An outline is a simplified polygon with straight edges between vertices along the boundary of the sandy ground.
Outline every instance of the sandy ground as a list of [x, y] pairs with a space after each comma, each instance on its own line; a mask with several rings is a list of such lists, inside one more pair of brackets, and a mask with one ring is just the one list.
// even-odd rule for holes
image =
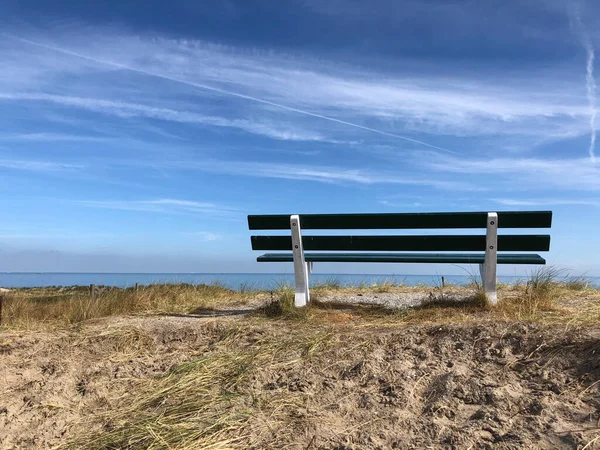
[[53, 332], [0, 333], [0, 448], [49, 448], [65, 442], [73, 430], [82, 430], [77, 426], [83, 418], [108, 407], [116, 402], [136, 380], [165, 374], [170, 368], [199, 354], [199, 340], [205, 340], [213, 319], [162, 316], [164, 317], [123, 317], [106, 319], [82, 328]]
[[[251, 397], [292, 396], [302, 403], [286, 413], [293, 418], [294, 426], [273, 423], [268, 434], [258, 425], [266, 419], [257, 412], [247, 423], [248, 440], [239, 444], [240, 448], [346, 449], [425, 448], [529, 448], [564, 449], [600, 448], [600, 409], [600, 326], [577, 329], [563, 325], [540, 325], [520, 323], [473, 323], [440, 326], [362, 327], [343, 325], [327, 328], [333, 342], [309, 360], [261, 367], [242, 388]], [[0, 333], [0, 448], [53, 448], [100, 426], [93, 421], [96, 414], [129, 402], [132, 387], [141, 380], [158, 377], [184, 361], [216, 351], [215, 343], [229, 327], [247, 327], [239, 346], [252, 346], [258, 334], [263, 339], [283, 339], [302, 332], [302, 326], [246, 317], [243, 311], [217, 312], [216, 316], [154, 316], [113, 318], [58, 332]], [[381, 298], [393, 301], [393, 295], [374, 294]]]
[[[326, 300], [335, 302], [353, 304], [360, 303], [365, 304], [380, 305], [391, 308], [415, 307], [434, 298], [439, 298], [439, 294], [436, 289], [429, 289], [415, 290], [414, 288], [405, 291], [397, 289], [392, 292], [347, 292], [341, 291], [336, 293], [335, 291], [328, 295]], [[473, 293], [463, 288], [459, 289], [450, 289], [445, 289], [445, 295], [455, 300], [465, 300]]]

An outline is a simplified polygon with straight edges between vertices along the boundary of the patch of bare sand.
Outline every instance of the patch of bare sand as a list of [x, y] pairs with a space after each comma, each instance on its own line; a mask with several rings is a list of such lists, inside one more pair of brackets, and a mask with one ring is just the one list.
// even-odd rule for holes
[[[131, 394], [129, 390], [137, 380], [155, 377], [166, 373], [170, 368], [206, 351], [208, 344], [223, 326], [212, 319], [193, 316], [157, 316], [153, 317], [121, 317], [105, 319], [75, 329], [49, 332], [0, 333], [0, 448], [50, 448], [66, 441], [84, 418], [99, 411], [110, 409]], [[229, 318], [220, 316], [219, 321], [225, 323]]]
[[[600, 330], [565, 332], [564, 328], [525, 324], [487, 323], [483, 325], [420, 326], [389, 330], [340, 330], [335, 343], [308, 363], [283, 369], [261, 370], [253, 385], [247, 389], [259, 398], [264, 391], [304, 396], [303, 406], [289, 411], [288, 423], [271, 426], [272, 434], [260, 437], [254, 445], [261, 447], [371, 449], [394, 448], [533, 448], [560, 449], [581, 448], [599, 435], [600, 403], [598, 384], [600, 377]], [[261, 416], [251, 419], [247, 430], [260, 430]]]
[[389, 308], [398, 308], [415, 307], [436, 299], [438, 300], [443, 297], [449, 301], [463, 301], [472, 297], [475, 291], [470, 289], [462, 288], [448, 288], [443, 291], [435, 288], [430, 289], [396, 288], [387, 292], [363, 291], [332, 291], [327, 293], [322, 300], [326, 302], [378, 305]]

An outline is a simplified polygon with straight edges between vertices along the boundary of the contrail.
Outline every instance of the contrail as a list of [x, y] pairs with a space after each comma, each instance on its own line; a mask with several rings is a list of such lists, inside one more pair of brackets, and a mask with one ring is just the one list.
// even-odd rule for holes
[[594, 75], [595, 49], [582, 21], [578, 4], [573, 13], [576, 27], [581, 39], [587, 54], [586, 69], [586, 91], [587, 99], [590, 110], [590, 136], [589, 155], [592, 162], [595, 162], [596, 124], [597, 111], [596, 94], [596, 83]]
[[597, 110], [596, 105], [596, 84], [593, 71], [594, 70], [595, 50], [589, 41], [586, 47], [587, 55], [586, 78], [586, 86], [588, 102], [591, 112], [590, 121], [591, 133], [589, 150], [589, 154], [592, 161], [595, 162], [596, 123]]
[[457, 154], [454, 151], [421, 141], [404, 136], [384, 131], [339, 119], [288, 106], [263, 99], [207, 85], [180, 79], [175, 77], [163, 75], [111, 61], [99, 59], [72, 51], [6, 33], [2, 33], [4, 36], [53, 51], [80, 58], [100, 64], [108, 65], [114, 67], [182, 84], [189, 86], [214, 92], [221, 94], [248, 100], [286, 110], [292, 112], [325, 120], [386, 136], [410, 142], [452, 154]]

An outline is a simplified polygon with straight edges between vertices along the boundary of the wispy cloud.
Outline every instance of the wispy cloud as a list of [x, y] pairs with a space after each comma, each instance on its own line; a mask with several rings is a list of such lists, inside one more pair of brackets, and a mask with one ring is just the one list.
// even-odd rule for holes
[[406, 141], [445, 152], [453, 153], [451, 150], [420, 140], [346, 120], [282, 103], [255, 95], [251, 95], [209, 84], [205, 82], [192, 81], [188, 79], [151, 69], [125, 64], [111, 59], [94, 57], [87, 53], [70, 50], [59, 46], [23, 38], [18, 36], [5, 34], [5, 36], [33, 45], [63, 54], [80, 58], [100, 64], [134, 72], [145, 75], [164, 79], [172, 82], [184, 84], [192, 87], [205, 90], [219, 94], [253, 102], [294, 113], [316, 118], [392, 138]]
[[591, 200], [585, 199], [562, 199], [558, 198], [552, 199], [553, 198], [539, 199], [519, 199], [497, 198], [492, 200], [497, 203], [508, 206], [547, 206], [570, 205], [575, 205], [600, 206], [600, 199]]
[[386, 207], [395, 208], [412, 208], [419, 207], [423, 206], [423, 203], [419, 202], [395, 202], [387, 200], [379, 200], [378, 203]]
[[0, 134], [0, 141], [13, 141], [36, 142], [102, 142], [110, 139], [106, 138], [94, 136], [88, 136], [49, 132], [47, 133], [28, 133], [6, 134]]
[[116, 233], [94, 232], [80, 232], [71, 230], [55, 231], [50, 230], [42, 232], [8, 232], [0, 230], [0, 239], [4, 239], [11, 240], [15, 239], [24, 240], [29, 240], [33, 239], [38, 240], [52, 240], [63, 239], [67, 240], [97, 238], [119, 238], [136, 237], [135, 234]]
[[[482, 188], [463, 182], [423, 176], [416, 176], [408, 172], [379, 171], [347, 168], [341, 166], [313, 165], [286, 163], [260, 162], [228, 160], [214, 160], [206, 159], [200, 163], [195, 161], [175, 161], [161, 163], [160, 167], [183, 170], [189, 170], [239, 176], [293, 180], [301, 180], [332, 184], [361, 184], [365, 185], [386, 184], [413, 185], [455, 190], [482, 190]], [[139, 166], [145, 163], [134, 163]], [[156, 167], [154, 164], [148, 167]]]
[[571, 9], [576, 29], [580, 36], [587, 55], [586, 66], [586, 91], [590, 114], [589, 125], [590, 123], [590, 135], [589, 154], [591, 161], [595, 163], [596, 125], [597, 110], [596, 101], [596, 83], [594, 75], [595, 49], [589, 34], [581, 18], [581, 14], [579, 4]]
[[78, 204], [88, 207], [101, 208], [126, 211], [131, 211], [170, 214], [200, 214], [206, 216], [217, 217], [230, 216], [237, 213], [236, 209], [221, 205], [209, 202], [201, 202], [186, 200], [165, 198], [161, 199], [130, 201], [117, 200], [95, 201], [79, 201]]
[[219, 234], [213, 233], [214, 232], [200, 231], [195, 231], [197, 232], [185, 233], [189, 236], [191, 236], [195, 237], [200, 240], [209, 242], [213, 241], [217, 241], [223, 237]]
[[[254, 134], [281, 140], [339, 142], [313, 132], [308, 131], [293, 125], [284, 125], [241, 119], [229, 119], [222, 117], [205, 115], [188, 111], [180, 111], [167, 108], [152, 107], [147, 105], [85, 97], [77, 97], [37, 93], [33, 94], [25, 93], [0, 93], [0, 100], [41, 101], [79, 108], [101, 113], [114, 115], [121, 118], [142, 117], [186, 124], [193, 124], [220, 127], [236, 128]], [[74, 138], [70, 139], [64, 135], [41, 134], [33, 135], [18, 135], [12, 138], [17, 138], [35, 140], [78, 140]], [[82, 136], [79, 140], [85, 140]]]
[[47, 161], [29, 160], [5, 160], [0, 159], [0, 168], [19, 170], [27, 171], [46, 172], [71, 171], [83, 170], [86, 166], [81, 164], [72, 164]]
[[590, 125], [591, 133], [589, 150], [589, 154], [592, 161], [595, 162], [596, 127], [596, 118], [597, 114], [596, 101], [596, 85], [593, 72], [595, 55], [595, 51], [591, 44], [587, 49], [588, 56], [587, 61], [586, 86], [589, 104], [591, 112], [590, 117]]
[[[396, 77], [363, 69], [268, 52], [251, 51], [197, 41], [182, 41], [136, 37], [114, 30], [109, 33], [87, 30], [84, 37], [78, 32], [54, 32], [51, 38], [24, 39], [4, 36], [12, 44], [5, 47], [24, 47], [21, 53], [0, 53], [4, 62], [14, 68], [14, 77], [6, 77], [0, 84], [4, 99], [54, 101], [69, 106], [116, 114], [123, 118], [135, 116], [185, 122], [217, 127], [230, 127], [282, 140], [346, 141], [357, 137], [386, 139], [393, 142], [399, 139], [415, 147], [447, 150], [434, 136], [513, 136], [528, 139], [523, 145], [543, 139], [560, 139], [584, 134], [580, 119], [588, 117], [589, 109], [577, 89], [576, 79], [561, 71], [549, 80], [547, 75], [538, 79], [531, 73], [499, 77], [479, 69], [475, 78], [461, 73], [436, 77], [422, 70], [411, 77]], [[153, 89], [146, 102], [132, 101], [140, 98], [138, 91], [125, 88], [124, 82], [136, 77], [153, 87], [159, 82], [168, 82], [183, 89], [179, 95], [161, 95], [161, 89]], [[84, 93], [76, 86], [62, 86], [60, 96], [56, 92], [56, 82], [76, 76], [85, 81], [91, 71], [104, 74], [111, 84], [90, 83]], [[210, 108], [227, 97], [233, 103], [226, 117], [212, 113]], [[427, 133], [432, 137], [425, 142], [417, 133]], [[17, 78], [20, 69], [28, 76]], [[49, 55], [59, 62], [52, 66]]]
[[525, 186], [536, 189], [560, 188], [566, 190], [600, 190], [600, 167], [590, 163], [586, 158], [568, 159], [507, 158], [473, 159], [436, 156], [422, 159], [418, 164], [422, 167], [434, 170], [441, 173], [450, 173], [480, 175], [483, 179], [472, 179], [473, 184], [481, 184], [491, 189], [503, 186], [513, 190]]

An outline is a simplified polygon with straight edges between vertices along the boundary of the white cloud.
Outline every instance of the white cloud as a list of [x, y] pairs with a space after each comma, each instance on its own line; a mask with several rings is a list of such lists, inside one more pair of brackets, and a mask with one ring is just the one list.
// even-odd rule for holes
[[92, 232], [80, 232], [69, 230], [59, 231], [31, 232], [27, 233], [21, 232], [7, 232], [0, 230], [0, 239], [13, 240], [13, 239], [26, 240], [37, 239], [41, 240], [72, 239], [109, 238], [119, 238], [136, 237], [135, 234], [114, 233]]
[[[396, 139], [407, 139], [415, 145], [443, 149], [438, 143], [405, 136], [408, 131], [425, 132], [432, 135], [513, 136], [528, 137], [527, 145], [540, 141], [583, 135], [589, 116], [585, 96], [574, 75], [561, 69], [554, 74], [528, 72], [500, 78], [481, 69], [471, 77], [464, 72], [439, 76], [421, 71], [408, 76], [391, 76], [373, 71], [274, 53], [220, 46], [200, 41], [183, 41], [137, 37], [114, 30], [110, 32], [88, 30], [84, 32], [55, 32], [31, 42], [10, 38], [10, 47], [22, 48], [22, 53], [0, 53], [3, 61], [14, 69], [14, 74], [0, 83], [0, 92], [24, 99], [26, 95], [76, 107], [93, 108], [118, 114], [125, 118], [132, 115], [222, 127], [230, 127], [283, 140], [344, 141], [349, 135], [354, 139], [356, 135]], [[233, 105], [227, 117], [210, 113], [208, 105], [227, 99]], [[139, 90], [130, 88], [133, 79], [151, 85], [144, 103], [132, 100], [140, 97]], [[163, 94], [155, 86], [160, 82], [176, 82], [175, 95]], [[86, 77], [91, 70], [102, 73], [115, 83], [96, 83], [96, 77]], [[81, 83], [71, 86], [59, 81], [79, 76]], [[32, 75], [18, 80], [19, 68]], [[51, 55], [58, 61], [53, 67], [47, 55]], [[44, 81], [45, 72], [52, 75]], [[58, 85], [62, 95], [56, 94]]]
[[[559, 188], [567, 190], [600, 190], [600, 165], [590, 162], [588, 158], [568, 159], [510, 158], [469, 159], [437, 155], [431, 158], [423, 158], [419, 163], [421, 167], [443, 173], [468, 174], [477, 175], [485, 177], [484, 186], [491, 188], [496, 188], [500, 185], [507, 186], [512, 190], [527, 186], [537, 189], [546, 189]], [[474, 184], [482, 181], [473, 179]]]
[[187, 235], [196, 237], [197, 238], [203, 241], [205, 241], [210, 242], [219, 240], [223, 237], [220, 235], [212, 232], [202, 231], [196, 231], [198, 232], [187, 233]]
[[[388, 143], [408, 130], [429, 133], [433, 140], [437, 135], [501, 137], [525, 145], [576, 137], [589, 133], [589, 110], [583, 88], [573, 75], [563, 70], [546, 72], [538, 78], [535, 72], [513, 73], [500, 79], [483, 70], [472, 76], [463, 71], [440, 76], [426, 72], [394, 76], [364, 69], [270, 52], [235, 48], [202, 42], [132, 36], [125, 32], [87, 29], [83, 32], [54, 30], [36, 38], [36, 43], [1, 35], [0, 57], [10, 69], [0, 81], [0, 100], [26, 105], [32, 102], [44, 102], [67, 109], [90, 111], [138, 123], [148, 119], [218, 128], [231, 128], [280, 140], [349, 144], [346, 149], [369, 152], [384, 139]], [[327, 183], [402, 184], [453, 189], [488, 189], [492, 187], [529, 185], [591, 190], [600, 188], [598, 168], [581, 158], [559, 159], [494, 157], [473, 159], [473, 151], [465, 151], [462, 158], [442, 154], [443, 147], [416, 139], [409, 147], [393, 141], [389, 153], [398, 158], [398, 167], [380, 171], [323, 164], [281, 164], [252, 162], [252, 155], [238, 156], [238, 161], [205, 160], [201, 163], [177, 162], [176, 150], [170, 149], [172, 162], [157, 162], [156, 167], [180, 170], [189, 169], [246, 176], [315, 181]], [[503, 175], [483, 184], [475, 177], [456, 181], [456, 174], [491, 175]], [[38, 133], [21, 139], [67, 139], [67, 134]], [[40, 170], [68, 166], [52, 163], [32, 165]], [[487, 145], [486, 154], [498, 151]], [[571, 155], [581, 154], [581, 150], [572, 148]], [[10, 167], [27, 167], [12, 161]]]
[[419, 202], [394, 202], [387, 200], [379, 200], [378, 203], [386, 207], [395, 208], [408, 208], [419, 207], [423, 206], [423, 203]]
[[85, 165], [54, 162], [47, 161], [25, 160], [4, 160], [0, 159], [0, 168], [28, 171], [47, 172], [67, 171], [80, 170], [85, 168]]
[[567, 205], [577, 205], [600, 206], [600, 199], [596, 200], [576, 199], [562, 199], [558, 198], [554, 199], [524, 199], [526, 200], [519, 199], [497, 198], [492, 200], [500, 204], [510, 206], [544, 206]]
[[[167, 108], [162, 108], [127, 102], [92, 98], [67, 96], [37, 93], [33, 94], [25, 93], [0, 93], [0, 100], [41, 101], [79, 108], [101, 113], [114, 115], [121, 118], [142, 117], [186, 124], [193, 124], [220, 127], [236, 128], [254, 134], [281, 140], [339, 142], [313, 132], [308, 131], [293, 125], [274, 124], [271, 120], [263, 122], [244, 119], [229, 119], [222, 117], [205, 115], [188, 111], [180, 111]], [[18, 135], [11, 138], [15, 139], [44, 140], [76, 140], [75, 136], [69, 139], [64, 135], [40, 134], [34, 135]], [[83, 140], [86, 138], [81, 136], [79, 140]]]
[[101, 142], [109, 139], [95, 136], [87, 136], [58, 133], [16, 133], [14, 134], [0, 134], [0, 140], [5, 141], [14, 141], [37, 142]]
[[[315, 165], [227, 160], [207, 160], [201, 162], [193, 161], [177, 161], [160, 163], [160, 167], [173, 169], [198, 171], [231, 175], [240, 176], [310, 181], [334, 184], [361, 184], [365, 185], [384, 184], [392, 184], [426, 186], [443, 189], [458, 190], [482, 190], [482, 188], [474, 186], [469, 183], [398, 172], [353, 169], [337, 166]], [[144, 163], [135, 162], [136, 165], [144, 165]], [[149, 167], [156, 167], [154, 164]]]
[[222, 217], [231, 216], [237, 213], [237, 210], [226, 206], [208, 202], [201, 202], [177, 199], [163, 198], [165, 199], [143, 200], [132, 201], [122, 200], [82, 201], [76, 202], [83, 206], [89, 207], [128, 211], [149, 212], [153, 213], [174, 214], [197, 214], [214, 217]]
[[575, 3], [570, 8], [575, 27], [581, 38], [582, 43], [587, 55], [586, 68], [586, 91], [590, 114], [590, 142], [588, 152], [593, 163], [595, 160], [596, 128], [597, 107], [596, 106], [596, 83], [594, 75], [595, 53], [595, 49], [589, 34], [584, 25], [581, 16], [579, 4]]

